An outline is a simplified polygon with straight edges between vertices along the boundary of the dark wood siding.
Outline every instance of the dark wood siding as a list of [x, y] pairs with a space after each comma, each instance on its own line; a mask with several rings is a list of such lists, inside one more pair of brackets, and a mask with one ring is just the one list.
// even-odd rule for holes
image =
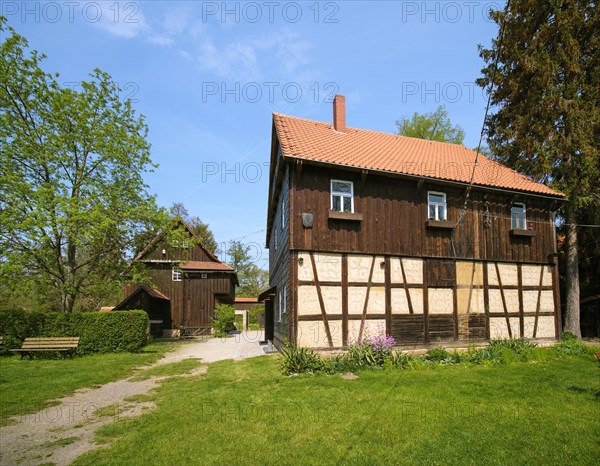
[[201, 272], [184, 272], [182, 281], [173, 281], [171, 274], [172, 263], [152, 263], [147, 265], [151, 283], [154, 286], [171, 300], [171, 321], [174, 329], [181, 326], [192, 327], [211, 327], [212, 315], [217, 301], [232, 304], [235, 297], [235, 287], [232, 274], [216, 272], [205, 272], [208, 278], [202, 278]]
[[[290, 227], [290, 171], [285, 167], [281, 188], [277, 197], [271, 201], [275, 212], [269, 238], [269, 257], [270, 287], [277, 287], [276, 294], [273, 302], [274, 310], [274, 332], [275, 344], [280, 346], [286, 338], [293, 341], [293, 327], [289, 324], [294, 322], [292, 311], [293, 295], [291, 283]], [[287, 286], [285, 308], [287, 312], [283, 312], [279, 320], [279, 295], [283, 293]], [[285, 225], [282, 226], [282, 210], [284, 211]]]
[[[448, 220], [456, 222], [461, 219], [460, 210], [464, 203], [465, 189], [442, 184], [424, 182], [420, 184], [412, 179], [374, 175], [363, 176], [353, 171], [312, 166], [303, 166], [301, 171], [295, 171], [292, 196], [293, 228], [290, 246], [291, 250], [307, 250], [331, 252], [353, 252], [421, 257], [456, 258], [543, 263], [554, 250], [553, 228], [548, 200], [525, 195], [473, 189], [461, 222], [453, 232], [447, 228], [432, 228], [427, 226], [427, 194], [429, 190], [445, 192], [447, 196]], [[330, 182], [332, 178], [353, 181], [355, 213], [362, 214], [362, 221], [328, 219], [330, 200]], [[533, 237], [511, 237], [510, 206], [516, 201], [525, 203], [527, 208], [527, 221], [534, 231]], [[301, 216], [303, 212], [314, 214], [314, 224], [312, 230], [302, 227]], [[273, 263], [278, 263], [277, 255], [271, 259]]]

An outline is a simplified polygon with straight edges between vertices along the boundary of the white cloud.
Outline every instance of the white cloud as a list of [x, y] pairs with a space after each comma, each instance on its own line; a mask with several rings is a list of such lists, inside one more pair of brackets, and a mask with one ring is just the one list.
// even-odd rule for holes
[[228, 78], [250, 80], [258, 79], [259, 73], [255, 48], [246, 43], [238, 42], [230, 43], [220, 49], [215, 46], [211, 41], [207, 41], [200, 45], [199, 51], [197, 56], [200, 66], [205, 69], [213, 72], [221, 77]]
[[149, 31], [149, 27], [138, 3], [134, 2], [128, 2], [124, 3], [116, 2], [99, 2], [94, 4], [96, 9], [91, 13], [88, 7], [85, 11], [88, 16], [93, 13], [93, 17], [87, 18], [90, 23], [114, 36], [128, 39], [136, 37]]

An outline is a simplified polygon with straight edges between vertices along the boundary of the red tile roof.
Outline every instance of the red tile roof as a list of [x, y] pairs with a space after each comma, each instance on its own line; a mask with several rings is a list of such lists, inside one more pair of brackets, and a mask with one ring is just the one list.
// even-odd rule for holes
[[219, 271], [234, 272], [233, 268], [225, 264], [220, 262], [200, 261], [189, 261], [180, 265], [181, 270], [189, 270], [212, 271]]
[[142, 288], [151, 296], [155, 298], [166, 300], [170, 300], [169, 298], [157, 289], [152, 287], [153, 286], [144, 286], [140, 287]]
[[236, 297], [235, 299], [235, 303], [258, 303], [258, 297]]
[[[343, 133], [335, 131], [330, 123], [320, 122], [274, 113], [273, 117], [275, 126], [284, 157], [301, 159], [318, 163], [341, 165], [356, 168], [445, 180], [470, 184], [476, 152], [461, 145], [432, 141], [361, 129], [349, 128]], [[475, 172], [473, 181], [476, 185], [562, 197], [562, 194], [480, 154]]]

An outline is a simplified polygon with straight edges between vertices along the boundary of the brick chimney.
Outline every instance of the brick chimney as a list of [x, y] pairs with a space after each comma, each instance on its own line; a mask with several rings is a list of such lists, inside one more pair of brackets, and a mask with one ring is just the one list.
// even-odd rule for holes
[[346, 118], [345, 97], [342, 95], [335, 95], [333, 102], [333, 126], [336, 131], [344, 133], [346, 132]]

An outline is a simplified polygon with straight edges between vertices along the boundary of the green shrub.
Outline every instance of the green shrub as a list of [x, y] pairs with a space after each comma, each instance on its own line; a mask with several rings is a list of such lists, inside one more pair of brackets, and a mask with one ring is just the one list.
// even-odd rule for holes
[[[264, 313], [265, 309], [263, 305], [259, 306], [256, 306], [248, 311], [248, 323], [250, 329], [256, 329], [256, 330], [260, 329], [260, 321], [261, 323], [260, 314]], [[264, 321], [264, 316], [263, 319]]]
[[449, 352], [443, 348], [435, 347], [437, 348], [432, 348], [427, 351], [424, 357], [427, 360], [437, 362], [442, 362], [447, 361], [452, 359]]
[[289, 347], [286, 347], [281, 350], [282, 358], [281, 367], [283, 374], [288, 375], [307, 372], [313, 373], [322, 370], [324, 366], [323, 359], [313, 350], [309, 348], [300, 348], [293, 346]]
[[234, 306], [224, 304], [220, 304], [216, 306], [213, 318], [213, 326], [214, 332], [217, 337], [223, 336], [227, 336], [228, 333], [234, 330], [235, 313]]
[[555, 351], [560, 355], [579, 355], [590, 354], [594, 352], [594, 349], [590, 346], [587, 345], [580, 340], [574, 335], [566, 331], [563, 335], [562, 341], [558, 343], [554, 347]]
[[148, 317], [145, 311], [114, 311], [105, 313], [95, 312], [78, 312], [70, 313], [48, 312], [33, 312], [9, 310], [0, 312], [0, 335], [4, 336], [4, 352], [8, 353], [9, 349], [20, 347], [23, 340], [28, 337], [81, 337], [77, 354], [120, 352], [138, 352], [147, 342], [147, 333]]

